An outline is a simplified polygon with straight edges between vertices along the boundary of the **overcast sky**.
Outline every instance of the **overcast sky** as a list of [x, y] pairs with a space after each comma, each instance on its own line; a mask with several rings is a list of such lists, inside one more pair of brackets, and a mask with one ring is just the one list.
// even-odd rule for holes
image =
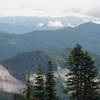
[[80, 17], [85, 16], [97, 18], [100, 18], [100, 0], [0, 0], [0, 16], [29, 16], [46, 17], [56, 17], [73, 16], [78, 16]]

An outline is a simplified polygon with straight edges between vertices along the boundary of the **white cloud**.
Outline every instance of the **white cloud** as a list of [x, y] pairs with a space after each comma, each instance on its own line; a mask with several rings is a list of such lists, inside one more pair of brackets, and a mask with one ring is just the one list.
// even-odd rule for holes
[[95, 17], [100, 18], [100, 6], [95, 6], [97, 7], [94, 7], [88, 10], [86, 13], [88, 16], [92, 16]]
[[68, 22], [67, 27], [72, 27], [73, 28], [77, 26], [78, 25], [74, 25], [69, 23]]
[[92, 21], [93, 23], [100, 24], [100, 20], [98, 21]]
[[72, 16], [72, 15], [75, 16], [93, 16], [98, 17], [96, 16], [100, 17], [98, 14], [99, 12], [95, 10], [93, 11], [93, 15], [91, 11], [95, 8], [100, 9], [100, 0], [0, 0], [0, 16], [30, 16], [47, 17], [60, 17], [69, 16], [67, 15]]
[[39, 23], [38, 22], [37, 27], [43, 27], [44, 25], [44, 23]]
[[64, 27], [64, 26], [61, 21], [49, 21], [48, 24], [49, 27]]

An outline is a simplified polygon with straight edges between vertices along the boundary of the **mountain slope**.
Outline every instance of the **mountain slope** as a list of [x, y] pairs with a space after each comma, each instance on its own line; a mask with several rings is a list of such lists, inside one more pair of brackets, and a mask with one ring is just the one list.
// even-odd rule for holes
[[11, 75], [6, 68], [4, 68], [1, 64], [0, 66], [0, 90], [8, 92], [19, 93], [20, 89], [24, 88], [24, 84], [21, 84], [23, 83], [12, 76]]
[[0, 59], [4, 59], [8, 58], [12, 56], [14, 56], [19, 53], [28, 52], [38, 50], [55, 49], [63, 48], [68, 47], [72, 48], [78, 43], [80, 43], [81, 44], [83, 48], [87, 50], [95, 53], [100, 55], [100, 37], [100, 24], [90, 23], [86, 23], [74, 28], [66, 28], [54, 30], [48, 30], [34, 31], [29, 33], [18, 35], [2, 33], [1, 31], [0, 36]]
[[[25, 81], [25, 77], [26, 77], [28, 71], [36, 72], [37, 66], [40, 64], [44, 69], [45, 71], [47, 68], [47, 63], [50, 58], [53, 62], [54, 66], [54, 70], [56, 71], [58, 66], [61, 66], [63, 68], [68, 68], [66, 67], [65, 67], [65, 63], [67, 60], [69, 53], [71, 49], [60, 49], [58, 50], [49, 50], [37, 51], [25, 53], [23, 53], [9, 59], [2, 61], [1, 60], [1, 64], [9, 70], [13, 76], [21, 80]], [[98, 68], [99, 70], [100, 68], [100, 63], [99, 59], [100, 61], [100, 56], [98, 56], [92, 53], [89, 54], [96, 60], [96, 65]]]
[[34, 27], [30, 26], [32, 27], [21, 25], [16, 25], [4, 23], [0, 23], [0, 31], [4, 31], [8, 33], [13, 33], [14, 34], [15, 33], [20, 34], [32, 31], [34, 30]]

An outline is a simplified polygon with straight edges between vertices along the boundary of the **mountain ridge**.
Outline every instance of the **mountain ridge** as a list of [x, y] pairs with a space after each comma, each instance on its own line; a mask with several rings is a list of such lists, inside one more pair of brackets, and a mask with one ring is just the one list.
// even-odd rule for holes
[[[80, 43], [84, 49], [97, 54], [100, 55], [100, 37], [100, 28], [97, 29], [96, 27], [92, 28], [93, 29], [89, 28], [89, 31], [84, 29], [84, 31], [80, 29], [80, 26], [78, 26], [76, 30], [76, 28], [67, 28], [52, 30], [45, 30], [33, 31], [28, 33], [22, 34], [16, 35], [18, 34], [5, 34], [1, 32], [0, 35], [0, 59], [6, 59], [12, 56], [14, 56], [20, 53], [34, 51], [39, 50], [54, 49], [58, 49], [67, 47], [68, 48], [72, 48], [78, 43]], [[95, 25], [99, 26], [97, 24], [93, 23], [94, 27]], [[86, 23], [83, 23], [85, 24], [81, 26], [85, 26]]]
[[[52, 61], [54, 66], [54, 70], [57, 70], [57, 67], [58, 65], [62, 67], [60, 68], [65, 68], [67, 69], [66, 65], [65, 67], [65, 62], [67, 61], [69, 53], [70, 53], [71, 49], [61, 49], [57, 50], [48, 50], [36, 51], [30, 52], [19, 54], [16, 56], [9, 59], [7, 59], [3, 61], [0, 62], [1, 66], [2, 65], [10, 71], [13, 76], [20, 80], [26, 81], [25, 80], [25, 78], [27, 74], [27, 71], [37, 72], [36, 71], [39, 64], [41, 65], [41, 68], [42, 66], [44, 70], [47, 70], [48, 61], [50, 60]], [[100, 56], [97, 55], [92, 53], [89, 53], [93, 58], [96, 62], [96, 65], [99, 70], [100, 70], [100, 64], [99, 59], [100, 61]]]

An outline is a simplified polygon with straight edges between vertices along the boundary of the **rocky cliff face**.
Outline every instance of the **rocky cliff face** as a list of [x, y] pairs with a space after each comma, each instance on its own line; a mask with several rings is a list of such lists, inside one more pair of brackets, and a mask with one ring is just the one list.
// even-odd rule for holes
[[15, 78], [10, 74], [8, 70], [1, 65], [0, 66], [0, 89], [7, 92], [11, 92], [16, 93], [21, 92], [19, 91], [25, 87], [23, 83]]

